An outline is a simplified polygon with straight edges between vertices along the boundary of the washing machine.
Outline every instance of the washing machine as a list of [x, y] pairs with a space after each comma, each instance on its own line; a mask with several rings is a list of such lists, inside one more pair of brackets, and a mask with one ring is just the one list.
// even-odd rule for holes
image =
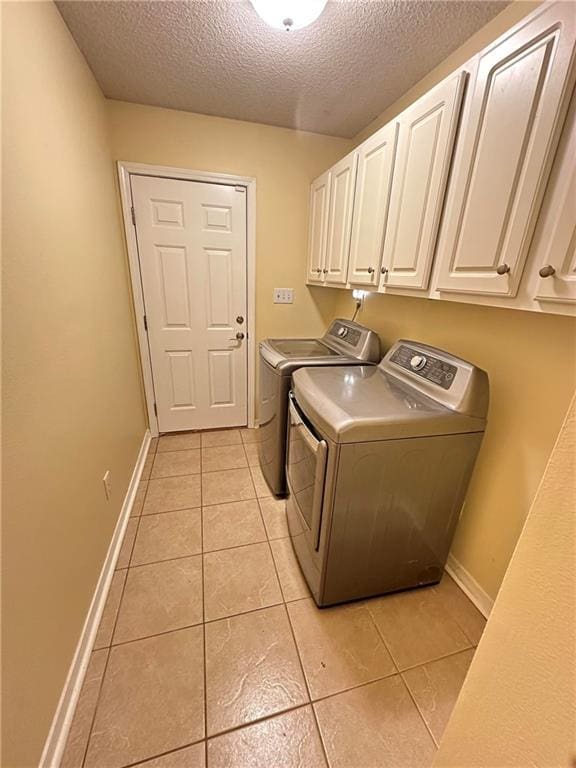
[[486, 425], [489, 394], [488, 376], [483, 370], [447, 352], [414, 341], [400, 340], [388, 351], [379, 366], [343, 366], [332, 368], [303, 368], [293, 373], [289, 404], [287, 467], [288, 490], [287, 513], [290, 536], [298, 560], [317, 605], [324, 606], [439, 582], [442, 575]]
[[284, 496], [287, 490], [285, 472], [288, 402], [288, 395], [292, 373], [301, 367], [330, 367], [342, 365], [374, 364], [380, 361], [380, 344], [378, 335], [373, 331], [351, 320], [335, 319], [321, 338], [267, 339], [259, 344], [259, 420], [258, 441], [260, 466], [271, 491], [278, 496]]

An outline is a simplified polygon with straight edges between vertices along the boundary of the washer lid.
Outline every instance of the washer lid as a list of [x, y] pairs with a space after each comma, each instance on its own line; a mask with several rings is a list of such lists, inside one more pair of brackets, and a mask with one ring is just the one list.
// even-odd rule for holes
[[259, 347], [261, 357], [281, 375], [289, 375], [300, 367], [307, 365], [317, 366], [343, 364], [352, 364], [354, 360], [331, 349], [316, 339], [268, 339], [260, 343]]
[[285, 375], [304, 365], [344, 365], [356, 363], [378, 363], [380, 359], [380, 343], [377, 334], [364, 326], [345, 319], [335, 319], [321, 339], [308, 338], [268, 339], [260, 343], [260, 354], [267, 363]]
[[344, 366], [335, 368], [301, 368], [293, 374], [293, 386], [297, 402], [304, 413], [321, 435], [340, 443], [362, 442], [483, 431], [486, 420], [455, 411], [437, 402], [400, 379], [388, 374], [379, 366]]
[[338, 353], [327, 346], [317, 339], [269, 339], [268, 343], [271, 348], [288, 359], [324, 357], [336, 356]]

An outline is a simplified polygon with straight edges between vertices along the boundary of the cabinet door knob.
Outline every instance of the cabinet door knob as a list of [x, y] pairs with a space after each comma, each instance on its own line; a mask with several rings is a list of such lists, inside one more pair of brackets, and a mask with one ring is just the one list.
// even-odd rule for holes
[[317, 274], [321, 274], [322, 270], [319, 267], [315, 269], [315, 271]]
[[383, 266], [382, 268], [381, 266], [381, 273], [382, 275], [386, 275], [388, 272], [389, 271], [387, 267]]
[[504, 275], [510, 272], [510, 267], [509, 265], [504, 263], [504, 264], [499, 265], [496, 269], [496, 271], [498, 275]]
[[556, 272], [555, 268], [551, 265], [547, 265], [542, 267], [539, 271], [539, 276], [543, 278], [547, 278], [553, 276]]
[[323, 269], [323, 274], [327, 274], [328, 273], [328, 269], [326, 268]]
[[376, 271], [375, 270], [371, 265], [367, 270], [368, 274], [372, 274]]

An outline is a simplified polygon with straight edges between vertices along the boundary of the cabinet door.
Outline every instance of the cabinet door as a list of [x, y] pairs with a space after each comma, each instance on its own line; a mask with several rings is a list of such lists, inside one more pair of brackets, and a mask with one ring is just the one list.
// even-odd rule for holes
[[572, 69], [576, 20], [572, 2], [545, 4], [542, 11], [514, 28], [479, 55], [469, 101], [465, 109], [461, 138], [458, 145], [453, 179], [446, 207], [447, 214], [439, 245], [442, 256], [437, 287], [442, 290], [510, 296], [515, 296], [521, 275], [573, 79]]
[[538, 272], [535, 298], [543, 302], [547, 301], [572, 305], [576, 304], [576, 94], [572, 101], [570, 113], [555, 162], [549, 186], [546, 192], [537, 234], [533, 243], [535, 268]]
[[325, 263], [330, 184], [331, 172], [327, 171], [311, 183], [309, 222], [308, 267], [307, 274], [307, 281], [322, 283], [324, 276], [323, 271]]
[[362, 144], [358, 149], [358, 169], [354, 205], [348, 281], [356, 284], [377, 285], [382, 256], [383, 238], [387, 220], [398, 128], [398, 123], [394, 121], [381, 129]]
[[388, 286], [427, 289], [438, 232], [464, 88], [466, 73], [461, 71], [441, 83], [399, 115], [399, 133], [389, 214], [384, 246], [382, 265], [381, 290]]
[[326, 283], [343, 284], [347, 283], [347, 275], [349, 258], [353, 208], [358, 154], [354, 152], [344, 158], [331, 168], [330, 194], [326, 259], [323, 271]]

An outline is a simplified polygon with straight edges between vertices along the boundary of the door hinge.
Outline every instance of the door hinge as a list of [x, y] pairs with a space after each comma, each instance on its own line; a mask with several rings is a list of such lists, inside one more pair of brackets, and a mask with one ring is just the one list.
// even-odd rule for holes
[[136, 221], [135, 212], [134, 206], [131, 206], [131, 214], [132, 222], [134, 226], [136, 225]]
[[144, 327], [146, 331], [148, 331], [147, 318], [145, 314], [143, 317]]
[[157, 417], [158, 415], [157, 406], [156, 402], [154, 402], [153, 407], [155, 416]]
[[244, 193], [246, 192], [246, 188], [243, 186], [235, 186], [235, 191], [237, 192]]

